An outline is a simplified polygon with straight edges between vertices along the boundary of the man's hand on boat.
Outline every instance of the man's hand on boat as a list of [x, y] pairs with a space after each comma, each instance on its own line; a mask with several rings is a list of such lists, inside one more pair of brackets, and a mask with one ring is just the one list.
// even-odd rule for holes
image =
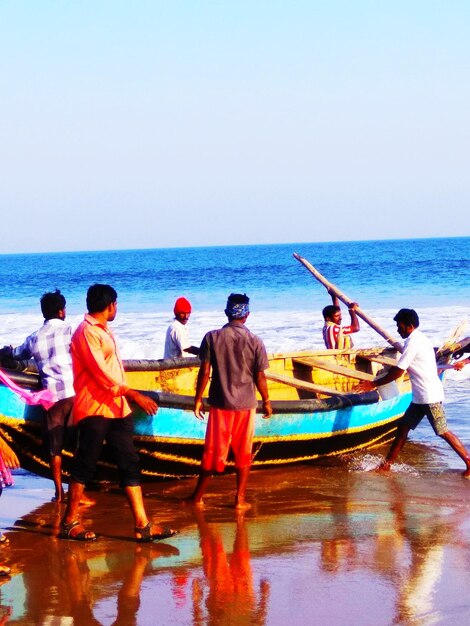
[[194, 413], [196, 417], [197, 418], [201, 420], [205, 420], [204, 407], [202, 399], [197, 399], [195, 400], [194, 409]]
[[[196, 398], [194, 408], [194, 413], [197, 418], [201, 420], [205, 420], [205, 414], [203, 401]], [[263, 419], [269, 419], [272, 415], [272, 408], [270, 400], [267, 399], [262, 401], [263, 407]]]
[[373, 383], [369, 381], [361, 381], [360, 383], [356, 385], [352, 391], [354, 392], [352, 393], [364, 393], [372, 391], [376, 389], [376, 385]]
[[263, 405], [263, 419], [269, 419], [272, 415], [272, 408], [271, 403], [269, 399], [267, 399], [262, 401]]
[[131, 401], [135, 403], [142, 408], [144, 412], [148, 415], [155, 415], [158, 410], [158, 406], [156, 402], [151, 398], [135, 390], [129, 389], [125, 395]]

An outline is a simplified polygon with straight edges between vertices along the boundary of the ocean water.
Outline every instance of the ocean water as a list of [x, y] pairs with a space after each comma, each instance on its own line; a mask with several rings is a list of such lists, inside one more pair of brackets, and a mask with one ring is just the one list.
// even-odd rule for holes
[[[110, 283], [118, 291], [119, 312], [113, 326], [124, 358], [162, 358], [165, 330], [171, 320], [174, 300], [182, 294], [192, 302], [193, 311], [189, 324], [191, 340], [197, 346], [207, 330], [221, 326], [226, 320], [223, 312], [227, 296], [230, 292], [246, 292], [250, 297], [251, 314], [247, 326], [262, 337], [269, 352], [322, 347], [322, 308], [330, 302], [326, 289], [292, 256], [295, 251], [305, 258], [382, 326], [398, 338], [392, 316], [402, 307], [416, 308], [421, 320], [421, 328], [438, 346], [470, 315], [470, 237], [460, 238], [272, 245], [35, 254], [0, 255], [0, 345], [17, 345], [42, 323], [38, 300], [45, 291], [60, 288], [67, 300], [67, 316], [72, 325], [78, 324], [85, 310], [85, 297], [88, 286], [96, 282]], [[468, 366], [463, 372], [448, 372], [446, 383], [446, 407], [452, 428], [470, 448], [470, 394]], [[422, 424], [413, 438], [430, 442], [449, 464], [454, 464], [454, 456], [433, 434], [429, 426]], [[355, 335], [355, 346], [385, 345], [383, 339], [362, 321], [362, 331]], [[347, 324], [348, 314], [345, 308], [342, 322]], [[470, 337], [470, 323], [463, 334]]]

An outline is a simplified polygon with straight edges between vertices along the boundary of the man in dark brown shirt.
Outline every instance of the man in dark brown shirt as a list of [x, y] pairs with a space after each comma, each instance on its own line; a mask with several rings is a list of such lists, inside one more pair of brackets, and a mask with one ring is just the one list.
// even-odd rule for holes
[[245, 323], [249, 314], [249, 298], [244, 294], [230, 294], [225, 311], [229, 321], [220, 329], [208, 332], [203, 339], [199, 353], [201, 361], [197, 382], [194, 411], [197, 418], [204, 419], [204, 410], [202, 397], [212, 372], [212, 378], [209, 390], [209, 417], [199, 478], [195, 491], [190, 500], [196, 506], [203, 506], [203, 495], [212, 472], [224, 472], [230, 446], [234, 454], [237, 479], [237, 491], [235, 505], [237, 509], [247, 509], [251, 506], [245, 500], [246, 487], [252, 459], [252, 447], [255, 413], [257, 405], [256, 388], [260, 394], [263, 402], [264, 418], [269, 418], [272, 413], [264, 370], [268, 369], [269, 365], [265, 348], [262, 340], [247, 329]]

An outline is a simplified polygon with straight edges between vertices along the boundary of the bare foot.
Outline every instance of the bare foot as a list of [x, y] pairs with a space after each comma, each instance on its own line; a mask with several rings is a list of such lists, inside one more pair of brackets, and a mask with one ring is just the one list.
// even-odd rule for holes
[[391, 463], [387, 461], [383, 461], [377, 468], [376, 471], [379, 472], [387, 472], [391, 470]]
[[96, 501], [92, 499], [87, 497], [86, 495], [82, 495], [81, 499], [80, 500], [80, 506], [94, 506], [96, 503]]
[[0, 565], [0, 576], [9, 576], [11, 572], [11, 568], [7, 566], [4, 565]]
[[240, 501], [235, 503], [235, 509], [238, 511], [246, 511], [252, 508], [252, 505], [249, 503], [244, 501]]
[[58, 493], [57, 492], [51, 500], [53, 502], [60, 503], [64, 503], [66, 500], [66, 495], [64, 491], [63, 490], [60, 494]]
[[467, 466], [467, 469], [462, 474], [463, 477], [467, 479], [470, 479], [470, 466]]
[[[96, 504], [95, 500], [89, 498], [84, 494], [83, 494], [80, 500], [80, 506], [92, 506]], [[51, 501], [57, 503], [66, 503], [68, 499], [68, 493], [64, 493], [59, 496], [57, 494], [53, 497]]]
[[205, 504], [203, 499], [197, 499], [197, 500], [193, 497], [187, 497], [189, 498], [184, 498], [179, 501], [182, 506], [192, 506], [198, 508], [204, 508]]

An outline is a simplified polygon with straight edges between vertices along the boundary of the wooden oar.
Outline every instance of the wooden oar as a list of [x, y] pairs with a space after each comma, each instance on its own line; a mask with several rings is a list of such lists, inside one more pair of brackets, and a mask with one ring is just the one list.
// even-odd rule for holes
[[305, 391], [309, 391], [325, 395], [336, 396], [343, 396], [348, 395], [344, 392], [338, 391], [330, 387], [315, 384], [289, 376], [273, 372], [267, 371], [265, 375], [267, 379], [300, 389]]
[[[347, 306], [351, 305], [354, 302], [350, 298], [340, 291], [335, 285], [330, 282], [312, 265], [305, 259], [295, 252], [293, 256], [310, 271], [315, 278], [326, 287], [329, 292], [332, 293]], [[401, 353], [403, 349], [402, 345], [397, 341], [384, 329], [371, 318], [361, 309], [358, 306], [355, 310], [356, 314], [380, 335], [392, 346]]]
[[313, 357], [306, 358], [299, 358], [293, 359], [293, 362], [306, 366], [324, 370], [329, 372], [358, 380], [370, 382], [375, 380], [375, 376], [368, 373], [357, 370]]

